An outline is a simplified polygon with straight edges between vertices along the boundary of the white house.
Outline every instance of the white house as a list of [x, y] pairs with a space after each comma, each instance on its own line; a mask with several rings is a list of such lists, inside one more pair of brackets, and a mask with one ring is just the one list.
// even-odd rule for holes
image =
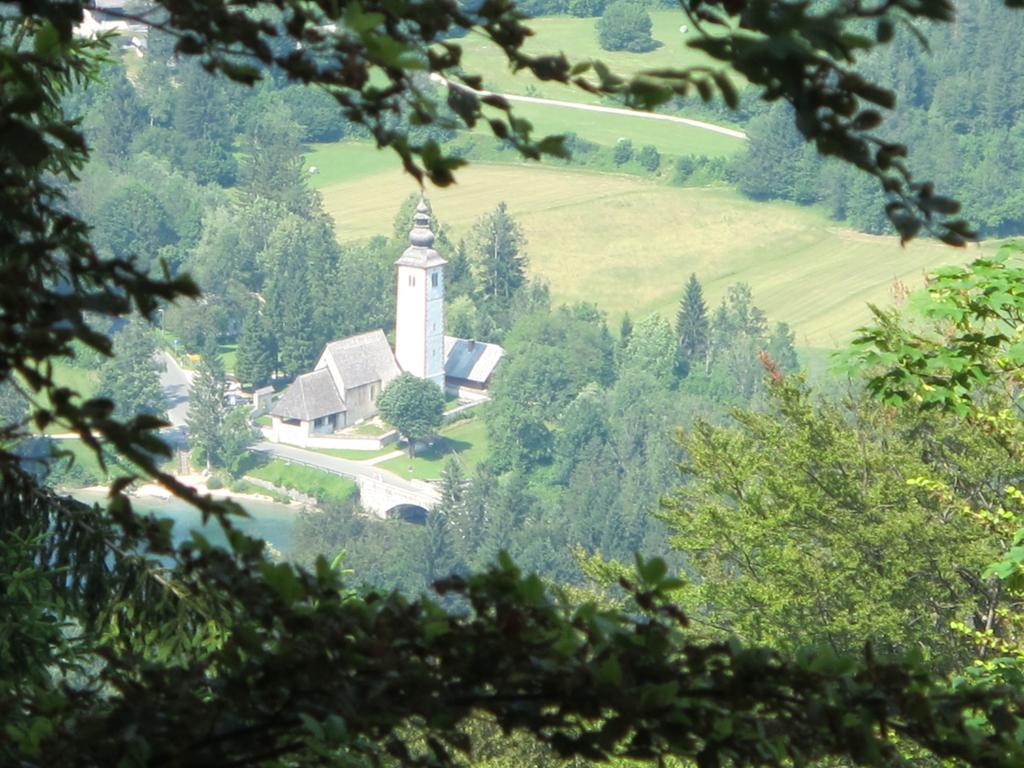
[[433, 249], [434, 235], [430, 228], [430, 214], [423, 199], [416, 209], [409, 245], [397, 261], [395, 349], [390, 348], [382, 329], [327, 343], [313, 371], [298, 376], [270, 409], [272, 441], [304, 445], [319, 436], [328, 436], [376, 414], [376, 400], [383, 388], [403, 371], [435, 383], [450, 393], [465, 399], [485, 398], [491, 377], [504, 351], [499, 345], [444, 336], [444, 268], [447, 262]]

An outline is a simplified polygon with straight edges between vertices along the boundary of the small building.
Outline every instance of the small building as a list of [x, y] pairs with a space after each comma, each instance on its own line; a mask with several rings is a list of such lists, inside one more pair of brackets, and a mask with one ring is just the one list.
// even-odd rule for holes
[[490, 386], [492, 377], [505, 350], [499, 345], [454, 337], [444, 336], [446, 387], [449, 393], [464, 399], [477, 399], [485, 397]]

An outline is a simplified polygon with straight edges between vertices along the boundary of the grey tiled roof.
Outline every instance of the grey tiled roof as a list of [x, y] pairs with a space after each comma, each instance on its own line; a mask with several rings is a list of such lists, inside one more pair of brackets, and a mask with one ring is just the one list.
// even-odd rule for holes
[[330, 356], [341, 377], [341, 386], [347, 390], [378, 381], [386, 383], [400, 374], [399, 370], [392, 351], [382, 330], [373, 331], [329, 343], [325, 349], [325, 354]]
[[269, 413], [273, 416], [309, 421], [328, 415], [345, 411], [346, 407], [342, 397], [335, 385], [329, 369], [323, 368], [300, 376], [288, 387]]
[[504, 349], [499, 345], [447, 336], [444, 337], [445, 358], [445, 375], [449, 377], [481, 385], [485, 385], [504, 353]]

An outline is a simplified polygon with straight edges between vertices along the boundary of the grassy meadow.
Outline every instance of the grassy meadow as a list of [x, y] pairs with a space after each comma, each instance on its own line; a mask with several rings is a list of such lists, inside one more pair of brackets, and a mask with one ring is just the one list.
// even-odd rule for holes
[[[537, 55], [565, 53], [573, 63], [597, 59], [607, 64], [614, 73], [632, 75], [644, 70], [715, 64], [714, 60], [686, 45], [687, 36], [680, 32], [680, 26], [689, 23], [682, 10], [652, 10], [652, 36], [660, 45], [653, 51], [642, 53], [604, 51], [600, 48], [596, 28], [597, 18], [579, 18], [564, 16], [533, 19], [526, 23], [534, 32], [524, 49], [528, 54]], [[537, 81], [525, 72], [512, 73], [501, 50], [481, 36], [468, 36], [454, 41], [463, 48], [463, 66], [467, 72], [483, 76], [485, 88], [496, 92], [535, 95], [549, 98], [594, 103], [598, 98], [577, 87], [554, 83]], [[734, 80], [738, 88], [741, 81]]]
[[453, 456], [457, 457], [468, 475], [486, 456], [487, 446], [486, 425], [480, 417], [457, 421], [444, 427], [431, 445], [417, 451], [415, 458], [411, 459], [407, 456], [398, 457], [377, 465], [405, 478], [425, 480], [439, 480], [446, 461]]
[[[917, 287], [925, 270], [971, 257], [975, 249], [957, 250], [922, 240], [901, 249], [896, 238], [861, 234], [831, 221], [820, 211], [783, 203], [757, 203], [725, 188], [676, 188], [635, 177], [531, 163], [475, 164], [460, 170], [456, 186], [428, 191], [436, 213], [455, 239], [467, 232], [474, 221], [504, 199], [525, 233], [531, 272], [549, 280], [555, 302], [594, 301], [616, 322], [627, 311], [636, 318], [656, 311], [673, 317], [685, 279], [696, 271], [711, 303], [717, 302], [730, 284], [742, 280], [752, 285], [756, 300], [773, 318], [793, 324], [799, 346], [833, 347], [842, 344], [856, 327], [868, 319], [867, 302], [888, 304], [894, 279]], [[335, 218], [342, 242], [388, 232], [402, 199], [419, 188], [388, 155], [380, 152], [391, 167], [373, 172], [365, 162], [354, 166], [353, 177], [320, 187], [328, 210]], [[342, 143], [312, 155], [333, 178], [343, 178], [340, 171], [329, 166], [367, 149]]]
[[306, 466], [297, 465], [278, 459], [273, 459], [262, 465], [251, 469], [246, 474], [267, 481], [279, 486], [313, 496], [322, 501], [330, 501], [343, 502], [357, 491], [356, 481], [331, 473]]

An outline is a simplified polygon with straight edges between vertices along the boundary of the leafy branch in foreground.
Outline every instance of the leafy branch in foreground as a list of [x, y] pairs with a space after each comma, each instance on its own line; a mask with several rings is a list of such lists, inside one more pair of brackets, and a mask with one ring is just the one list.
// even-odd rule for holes
[[[637, 580], [622, 582], [641, 612], [631, 616], [590, 605], [572, 606], [532, 576], [523, 577], [506, 558], [486, 574], [438, 582], [438, 591], [462, 597], [471, 608], [466, 615], [451, 615], [429, 600], [409, 601], [396, 594], [354, 599], [322, 558], [313, 573], [263, 561], [256, 543], [234, 534], [235, 557], [198, 539], [182, 548], [186, 564], [180, 573], [192, 590], [211, 589], [239, 609], [226, 612], [220, 640], [202, 652], [140, 667], [132, 654], [107, 655], [102, 673], [106, 688], [65, 689], [50, 700], [48, 737], [35, 745], [34, 762], [51, 765], [74, 754], [76, 764], [257, 764], [289, 756], [292, 764], [349, 763], [360, 755], [376, 764], [390, 756], [405, 765], [455, 765], [454, 755], [471, 751], [462, 726], [484, 713], [503, 729], [530, 732], [561, 755], [602, 760], [615, 755], [647, 760], [668, 756], [694, 757], [700, 766], [805, 764], [828, 755], [846, 755], [865, 765], [902, 765], [895, 743], [907, 739], [941, 756], [990, 767], [1018, 765], [1024, 754], [1011, 729], [1024, 703], [1013, 691], [964, 687], [952, 692], [911, 660], [878, 661], [867, 648], [861, 661], [840, 658], [827, 651], [807, 653], [790, 662], [771, 651], [728, 643], [688, 643], [687, 620], [665, 596], [675, 585], [661, 560], [638, 561]], [[27, 723], [9, 719], [8, 733], [24, 734]], [[187, 576], [202, 571], [203, 583]]]
[[1020, 244], [1005, 244], [994, 257], [978, 259], [965, 266], [944, 267], [929, 276], [926, 289], [912, 298], [913, 318], [923, 321], [923, 329], [908, 323], [898, 311], [872, 308], [877, 324], [861, 329], [844, 361], [849, 368], [869, 371], [868, 388], [875, 395], [890, 405], [912, 404], [925, 409], [938, 409], [966, 416], [975, 412], [974, 401], [992, 386], [1012, 395], [1018, 390], [1024, 363], [1024, 260]]

